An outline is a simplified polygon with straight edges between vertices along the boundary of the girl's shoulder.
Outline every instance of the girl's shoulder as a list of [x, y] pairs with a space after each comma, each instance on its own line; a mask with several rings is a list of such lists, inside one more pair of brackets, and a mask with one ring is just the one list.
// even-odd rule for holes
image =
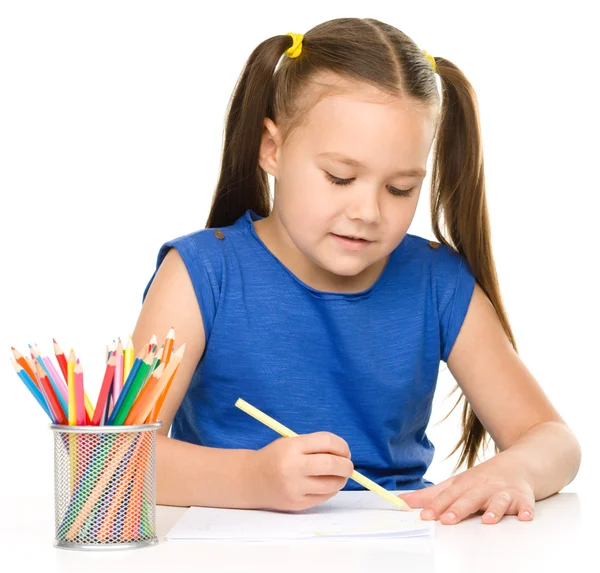
[[466, 257], [451, 247], [439, 242], [414, 235], [407, 235], [404, 239], [408, 239], [406, 250], [413, 263], [411, 267], [416, 274], [415, 285], [427, 285], [427, 289], [436, 308], [444, 338], [442, 359], [446, 361], [454, 339], [459, 330], [469, 305], [474, 290], [476, 279]]
[[172, 248], [176, 248], [187, 267], [193, 280], [199, 275], [203, 276], [207, 273], [212, 282], [220, 282], [226, 256], [228, 249], [244, 243], [246, 231], [244, 221], [240, 219], [231, 225], [217, 228], [206, 228], [187, 233], [167, 241], [159, 248], [156, 264], [157, 269], [168, 252]]
[[404, 248], [407, 257], [411, 258], [431, 268], [433, 274], [443, 279], [451, 276], [455, 276], [464, 268], [470, 272], [469, 264], [466, 258], [455, 249], [443, 243], [417, 235], [407, 233], [404, 238], [400, 246]]

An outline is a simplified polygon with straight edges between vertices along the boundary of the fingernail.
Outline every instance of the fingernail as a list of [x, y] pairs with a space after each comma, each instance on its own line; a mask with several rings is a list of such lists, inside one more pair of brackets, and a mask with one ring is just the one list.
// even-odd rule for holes
[[523, 510], [523, 515], [528, 518], [531, 518], [532, 514], [530, 511], [526, 510], [524, 512]]
[[456, 515], [452, 512], [448, 512], [441, 516], [447, 520], [452, 521], [453, 521], [456, 519]]
[[495, 519], [496, 515], [492, 512], [487, 512], [484, 516], [490, 519]]
[[421, 513], [421, 518], [425, 519], [429, 519], [434, 517], [434, 513], [432, 509], [424, 509]]

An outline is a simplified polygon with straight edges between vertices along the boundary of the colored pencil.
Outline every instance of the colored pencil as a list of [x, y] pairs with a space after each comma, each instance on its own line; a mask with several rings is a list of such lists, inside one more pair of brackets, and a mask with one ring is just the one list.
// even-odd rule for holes
[[[138, 424], [142, 424], [146, 418], [160, 393], [166, 384], [167, 380], [163, 378], [164, 382], [160, 382], [165, 368], [164, 364], [160, 364], [152, 373], [132, 404], [127, 416], [123, 422], [124, 425]], [[144, 412], [146, 412], [145, 416], [138, 421], [138, 417], [141, 417]]]
[[126, 418], [132, 405], [146, 381], [151, 373], [151, 367], [154, 360], [154, 353], [149, 353], [141, 363], [138, 371], [132, 382], [130, 387], [127, 391], [123, 390], [122, 394], [126, 394], [115, 416], [111, 415], [113, 425], [123, 425]]
[[[298, 434], [289, 429], [272, 418], [248, 403], [240, 397], [234, 405], [284, 437], [296, 437]], [[413, 510], [401, 499], [365, 476], [354, 470], [350, 478], [371, 491], [385, 500], [400, 508], [409, 511]]]
[[35, 372], [36, 368], [35, 367], [35, 361], [29, 356], [25, 356], [23, 357], [29, 367], [31, 371], [31, 372]]
[[102, 414], [104, 413], [111, 389], [115, 369], [116, 357], [114, 354], [109, 360], [106, 367], [104, 377], [102, 382], [91, 425], [96, 426], [100, 425]]
[[[55, 378], [52, 374], [48, 364], [52, 365], [49, 358], [36, 355], [36, 364], [39, 364], [49, 380], [59, 401], [62, 410], [66, 417], [67, 409], [67, 401], [64, 396], [60, 389], [60, 384]], [[55, 368], [54, 370], [55, 374], [56, 372]]]
[[140, 353], [136, 358], [125, 382], [116, 404], [114, 405], [111, 413], [106, 423], [108, 425], [114, 425], [114, 421], [135, 379], [143, 361], [147, 356], [147, 346], [145, 345]]
[[[174, 342], [175, 335], [174, 328], [171, 327], [165, 339], [163, 354], [161, 359], [167, 366], [171, 358]], [[156, 422], [158, 411], [162, 405], [166, 394], [170, 386], [170, 380], [166, 387], [148, 416], [146, 423], [152, 423], [148, 421], [154, 418]]]
[[156, 423], [160, 414], [164, 401], [170, 389], [172, 383], [179, 368], [179, 364], [167, 382], [166, 386], [153, 407], [146, 419], [144, 423], [151, 424]]
[[68, 399], [68, 425], [76, 425], [76, 403], [75, 382], [74, 371], [76, 364], [76, 359], [74, 351], [71, 348], [67, 363], [68, 368], [67, 373]]
[[164, 352], [164, 344], [157, 352], [150, 369], [150, 372], [153, 372], [158, 366], [162, 361], [162, 357]]
[[[91, 425], [91, 420], [93, 416], [93, 412], [94, 408], [84, 388], [83, 393], [84, 407], [85, 425]], [[78, 357], [76, 360], [76, 364], [80, 364], [80, 360]]]
[[132, 462], [129, 466], [134, 465], [134, 477], [130, 494], [128, 500], [124, 521], [130, 525], [129, 532], [125, 531], [125, 540], [137, 537], [139, 533], [132, 530], [131, 524], [142, 524], [141, 511], [143, 506], [147, 505], [147, 501], [144, 500], [144, 476], [146, 472], [146, 467], [149, 461], [149, 452], [150, 450], [149, 443], [152, 439], [151, 433], [146, 432], [139, 433], [140, 438], [132, 456]]
[[154, 346], [157, 345], [157, 338], [155, 334], [153, 334], [150, 341], [148, 345], [148, 351], [149, 353], [152, 352]]
[[21, 364], [17, 363], [15, 359], [10, 360], [18, 375], [24, 383], [27, 388], [46, 413], [53, 423], [54, 421], [48, 405], [44, 396], [37, 385], [36, 381], [32, 380], [28, 373]]
[[[153, 376], [148, 382], [140, 394], [139, 399], [139, 403], [134, 410], [135, 404], [131, 411], [130, 416], [126, 419], [125, 424], [143, 424], [148, 418], [151, 412], [169, 384], [171, 383], [179, 367], [185, 346], [185, 343], [181, 348], [181, 353], [174, 356], [172, 361], [166, 366], [162, 363], [156, 370], [156, 377]], [[144, 390], [148, 390], [143, 397], [142, 394]], [[159, 372], [160, 368], [164, 368], [164, 372]], [[156, 414], [160, 411], [159, 407]]]
[[67, 360], [63, 351], [57, 342], [53, 337], [53, 343], [54, 353], [57, 361], [59, 365], [61, 371], [63, 375], [64, 380], [66, 384], [68, 377], [68, 371]]
[[130, 334], [124, 352], [123, 376], [123, 380], [126, 380], [133, 365], [134, 359], [134, 348], [132, 338]]
[[[111, 533], [119, 508], [127, 497], [132, 498], [131, 495], [127, 496], [127, 490], [135, 472], [137, 462], [135, 454], [137, 450], [136, 445], [142, 438], [141, 434], [138, 434], [135, 439], [134, 445], [131, 446], [125, 457], [125, 463], [116, 487], [104, 516], [97, 535], [98, 540], [105, 541]], [[131, 522], [125, 521], [128, 525]]]
[[175, 334], [174, 328], [171, 327], [165, 339], [165, 349], [162, 360], [166, 365], [169, 363], [171, 356], [174, 344]]
[[49, 357], [44, 357], [43, 360], [46, 367], [51, 376], [51, 378], [55, 381], [59, 391], [63, 398], [63, 402], [62, 400], [61, 403], [67, 403], [68, 395], [66, 380], [62, 376], [56, 369]]
[[62, 424], [66, 424], [66, 419], [65, 415], [49, 380], [39, 361], [36, 365], [38, 379], [43, 390], [45, 396], [49, 404], [55, 423]]
[[[185, 351], [185, 342], [174, 354], [168, 365], [162, 363], [152, 375], [139, 394], [130, 411], [125, 421], [125, 424], [141, 424], [145, 423], [154, 409], [158, 400], [163, 396], [167, 386], [171, 383], [180, 364]], [[157, 412], [161, 409], [158, 407]]]
[[115, 404], [122, 389], [123, 385], [123, 379], [124, 369], [123, 371], [124, 357], [123, 346], [121, 340], [119, 339], [115, 353], [116, 360], [115, 363], [114, 379], [112, 389], [112, 403]]
[[79, 361], [77, 361], [74, 370], [74, 375], [76, 410], [76, 425], [86, 425], [86, 412], [84, 402], [84, 391], [83, 370]]
[[32, 367], [21, 353], [13, 347], [11, 347], [15, 362], [21, 366], [24, 371], [28, 374], [30, 378], [39, 390], [39, 387], [37, 383], [36, 376]]

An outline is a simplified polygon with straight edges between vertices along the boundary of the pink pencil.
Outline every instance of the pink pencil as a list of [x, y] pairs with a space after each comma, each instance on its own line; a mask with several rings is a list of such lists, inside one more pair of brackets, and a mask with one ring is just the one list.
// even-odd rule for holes
[[86, 421], [84, 399], [83, 374], [83, 370], [81, 365], [78, 360], [74, 371], [75, 379], [75, 392], [76, 414], [76, 425], [86, 425]]
[[120, 393], [121, 393], [123, 385], [123, 377], [124, 355], [122, 343], [120, 338], [115, 352], [116, 357], [115, 368], [112, 390], [112, 405], [116, 404]]
[[65, 401], [68, 402], [67, 386], [64, 380], [61, 375], [59, 375], [56, 369], [51, 361], [49, 357], [42, 357], [43, 360], [58, 388]]

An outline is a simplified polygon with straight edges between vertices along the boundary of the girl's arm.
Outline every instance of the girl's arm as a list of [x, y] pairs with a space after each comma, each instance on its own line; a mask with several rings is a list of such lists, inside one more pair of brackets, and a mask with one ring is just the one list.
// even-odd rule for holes
[[166, 505], [244, 508], [303, 509], [322, 502], [336, 494], [345, 484], [353, 469], [348, 446], [340, 437], [324, 432], [279, 439], [259, 450], [225, 449], [200, 446], [167, 437], [170, 427], [204, 351], [206, 338], [200, 308], [185, 264], [176, 250], [172, 248], [162, 262], [149, 289], [132, 337], [135, 348], [141, 348], [155, 333], [159, 339], [173, 327], [175, 331], [175, 349], [185, 342], [186, 349], [181, 363], [159, 414], [162, 424], [157, 437], [157, 503]]
[[173, 326], [175, 333], [174, 351], [185, 342], [186, 349], [181, 363], [158, 416], [163, 426], [158, 430], [157, 445], [157, 504], [188, 506], [195, 505], [232, 506], [243, 507], [248, 505], [244, 485], [246, 481], [244, 469], [252, 452], [245, 450], [229, 450], [204, 447], [168, 438], [169, 429], [205, 348], [205, 333], [200, 308], [190, 278], [184, 263], [176, 249], [171, 249], [163, 260], [149, 289], [132, 336], [134, 348], [141, 348], [155, 333], [160, 340]]
[[521, 519], [532, 519], [535, 500], [542, 499], [559, 491], [574, 479], [580, 466], [581, 452], [578, 441], [512, 347], [489, 300], [479, 285], [475, 283], [475, 290], [465, 319], [447, 362], [448, 366], [470, 403], [475, 413], [501, 451], [494, 457], [437, 485], [401, 497], [414, 507], [423, 507], [422, 518], [440, 518], [443, 523], [455, 523], [479, 510], [486, 511], [484, 522], [495, 523], [505, 514], [516, 514]]

